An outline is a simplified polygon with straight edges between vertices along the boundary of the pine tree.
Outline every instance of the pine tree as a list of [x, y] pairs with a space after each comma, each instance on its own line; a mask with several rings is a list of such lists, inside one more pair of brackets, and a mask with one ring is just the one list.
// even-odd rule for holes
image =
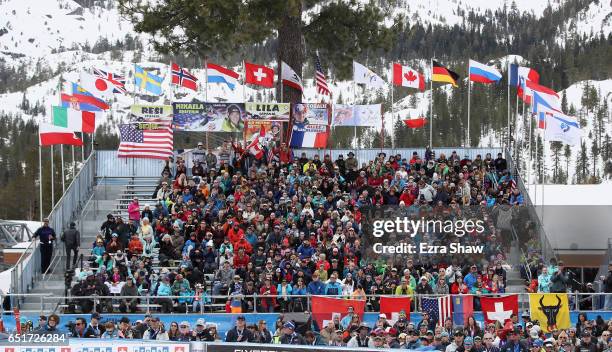
[[577, 183], [581, 184], [586, 183], [588, 178], [589, 162], [588, 154], [585, 140], [581, 144], [579, 153], [576, 160], [576, 179]]
[[552, 179], [553, 183], [560, 183], [560, 176], [562, 173], [560, 166], [561, 151], [563, 147], [563, 143], [561, 142], [555, 141], [550, 143], [550, 148], [553, 158], [553, 175]]
[[570, 157], [571, 159], [572, 152], [571, 148], [569, 144], [566, 144], [564, 148], [564, 155], [566, 163], [566, 171], [565, 169], [566, 176], [569, 180], [569, 171]]

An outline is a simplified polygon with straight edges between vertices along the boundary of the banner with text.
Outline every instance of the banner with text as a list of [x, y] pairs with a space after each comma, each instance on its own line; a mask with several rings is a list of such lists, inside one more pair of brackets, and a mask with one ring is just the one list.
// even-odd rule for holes
[[381, 126], [382, 116], [382, 104], [360, 105], [351, 105], [333, 104], [333, 117], [332, 126], [351, 126], [374, 127]]
[[282, 142], [283, 139], [281, 131], [283, 130], [283, 126], [284, 122], [280, 121], [262, 120], [247, 120], [245, 124], [244, 135], [244, 139], [247, 141], [252, 141], [255, 136], [260, 134], [263, 128], [264, 135], [260, 136], [259, 140], [261, 144], [267, 146], [271, 141]]
[[176, 102], [172, 104], [173, 109], [175, 130], [184, 131], [197, 131], [220, 132], [242, 132], [244, 128], [244, 122], [247, 117], [244, 103], [215, 103], [193, 102]]
[[246, 106], [247, 118], [249, 120], [266, 120], [289, 121], [290, 115], [290, 103], [270, 103], [248, 102], [244, 105]]
[[171, 118], [173, 114], [173, 105], [159, 105], [139, 104], [135, 104], [130, 106], [130, 114], [129, 118], [131, 122], [138, 121], [142, 121], [154, 119], [165, 118]]

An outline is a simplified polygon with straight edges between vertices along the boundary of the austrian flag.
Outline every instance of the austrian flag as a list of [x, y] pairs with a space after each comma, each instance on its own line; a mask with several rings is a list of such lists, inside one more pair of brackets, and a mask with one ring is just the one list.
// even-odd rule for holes
[[423, 74], [422, 74], [415, 70], [400, 64], [394, 63], [393, 66], [393, 85], [407, 87], [418, 89], [421, 91], [425, 91], [425, 80]]

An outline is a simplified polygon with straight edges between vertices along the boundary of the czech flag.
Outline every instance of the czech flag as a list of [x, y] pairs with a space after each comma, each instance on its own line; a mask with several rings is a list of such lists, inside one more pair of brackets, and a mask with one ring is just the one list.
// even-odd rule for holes
[[473, 60], [469, 60], [469, 77], [470, 81], [475, 82], [488, 84], [497, 82], [501, 80], [502, 75], [495, 67], [489, 66], [483, 64]]

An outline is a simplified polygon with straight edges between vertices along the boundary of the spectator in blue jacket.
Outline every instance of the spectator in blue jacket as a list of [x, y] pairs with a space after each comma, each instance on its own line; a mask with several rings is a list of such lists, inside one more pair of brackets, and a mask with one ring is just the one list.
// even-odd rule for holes
[[316, 272], [312, 274], [312, 281], [308, 284], [307, 289], [308, 294], [313, 295], [323, 295], [325, 291], [326, 285], [319, 280], [319, 276]]
[[307, 257], [312, 257], [315, 252], [314, 248], [311, 245], [309, 240], [305, 239], [303, 242], [303, 244], [298, 247], [297, 251], [300, 256], [301, 260]]
[[339, 275], [335, 272], [333, 273], [332, 273], [328, 282], [326, 285], [324, 292], [324, 295], [333, 296], [342, 296], [342, 284], [338, 281], [337, 280], [337, 275]]
[[470, 271], [463, 279], [465, 284], [471, 289], [477, 281], [477, 278], [479, 275], [477, 271], [477, 267], [476, 265], [472, 265], [470, 269]]

